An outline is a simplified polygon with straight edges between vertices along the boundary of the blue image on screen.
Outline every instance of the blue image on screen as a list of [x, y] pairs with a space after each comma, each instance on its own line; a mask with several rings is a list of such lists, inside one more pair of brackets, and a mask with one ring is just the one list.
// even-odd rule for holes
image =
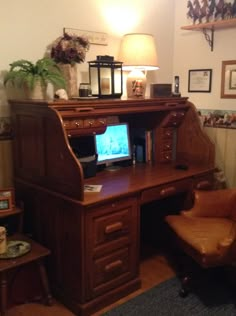
[[99, 164], [106, 163], [110, 163], [118, 161], [126, 160], [131, 158], [130, 142], [129, 137], [129, 131], [127, 123], [118, 123], [120, 124], [108, 125], [106, 130], [103, 134], [95, 136], [96, 149], [98, 157], [96, 162]]

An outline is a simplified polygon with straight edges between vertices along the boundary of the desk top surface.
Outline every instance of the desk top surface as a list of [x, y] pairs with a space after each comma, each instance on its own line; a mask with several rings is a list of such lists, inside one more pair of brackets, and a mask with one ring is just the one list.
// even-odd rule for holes
[[141, 193], [146, 190], [170, 183], [174, 183], [175, 181], [187, 179], [195, 176], [195, 177], [208, 172], [212, 172], [214, 168], [210, 169], [202, 165], [189, 166], [187, 170], [176, 169], [174, 164], [172, 165], [156, 165], [139, 163], [133, 166], [125, 167], [119, 169], [115, 171], [109, 171], [105, 170], [98, 172], [96, 176], [84, 180], [86, 185], [102, 185], [102, 188], [100, 192], [85, 192], [85, 200], [81, 203], [85, 206], [92, 205], [99, 202], [116, 198], [116, 200], [119, 195], [121, 198], [129, 195]]

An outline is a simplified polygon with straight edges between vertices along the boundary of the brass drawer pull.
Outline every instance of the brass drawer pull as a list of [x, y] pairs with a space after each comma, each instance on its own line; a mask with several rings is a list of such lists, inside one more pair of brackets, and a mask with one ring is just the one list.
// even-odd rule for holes
[[208, 180], [203, 180], [205, 181], [200, 181], [196, 186], [197, 189], [200, 189], [209, 188], [211, 184], [210, 183]]
[[105, 227], [105, 233], [108, 234], [121, 230], [123, 226], [123, 223], [121, 222], [116, 222], [116, 223], [109, 225]]
[[109, 272], [113, 270], [121, 267], [123, 263], [121, 260], [117, 260], [105, 266], [105, 272]]
[[173, 194], [177, 193], [176, 192], [176, 188], [174, 187], [169, 187], [165, 189], [162, 189], [160, 192], [161, 197], [162, 196], [167, 196]]

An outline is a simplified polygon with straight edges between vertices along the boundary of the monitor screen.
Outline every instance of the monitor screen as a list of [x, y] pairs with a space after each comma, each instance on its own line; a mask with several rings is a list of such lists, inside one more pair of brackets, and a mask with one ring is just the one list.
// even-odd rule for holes
[[118, 123], [116, 124], [108, 125], [105, 132], [103, 134], [97, 135], [95, 137], [96, 151], [98, 156], [97, 159], [97, 164], [105, 164], [109, 165], [111, 163], [131, 159], [131, 152], [129, 132], [129, 128], [127, 123]]

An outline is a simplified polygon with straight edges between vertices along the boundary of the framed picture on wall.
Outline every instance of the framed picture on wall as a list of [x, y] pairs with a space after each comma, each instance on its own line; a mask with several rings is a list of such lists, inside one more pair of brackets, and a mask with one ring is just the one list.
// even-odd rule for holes
[[221, 98], [236, 98], [236, 60], [230, 60], [228, 61], [222, 61], [222, 66], [221, 85]]
[[192, 69], [194, 70], [189, 70], [188, 87], [188, 92], [211, 92], [212, 73], [212, 69]]

